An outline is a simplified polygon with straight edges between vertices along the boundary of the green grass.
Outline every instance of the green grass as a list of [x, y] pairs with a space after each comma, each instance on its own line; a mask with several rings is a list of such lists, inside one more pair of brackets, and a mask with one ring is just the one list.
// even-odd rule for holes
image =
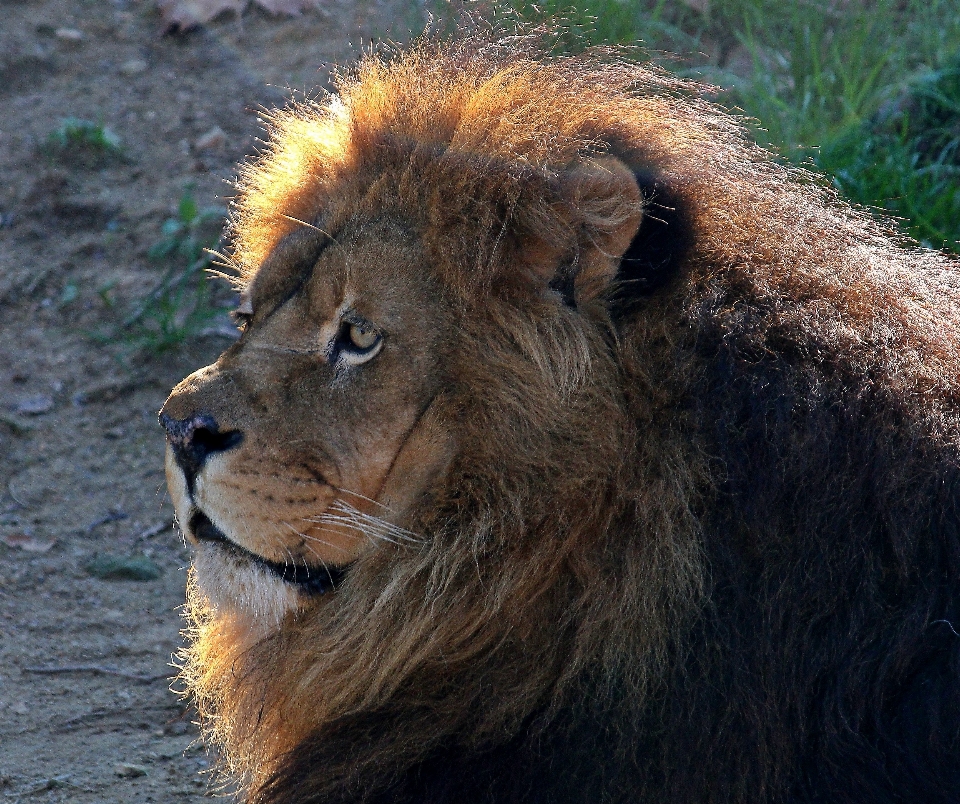
[[904, 227], [923, 243], [960, 250], [960, 215], [958, 211], [960, 148], [960, 11], [955, 0], [790, 0], [718, 0], [690, 5], [680, 0], [590, 0], [573, 4], [567, 0], [508, 0], [498, 8], [532, 22], [549, 16], [562, 21], [568, 33], [560, 37], [560, 47], [575, 48], [602, 43], [641, 44], [648, 54], [676, 72], [722, 86], [719, 101], [752, 119], [756, 138], [791, 161], [815, 167], [829, 174], [839, 189], [857, 203], [881, 209], [902, 218]]
[[224, 317], [223, 306], [216, 301], [208, 274], [212, 259], [211, 250], [217, 245], [224, 222], [225, 210], [219, 207], [199, 208], [189, 188], [180, 199], [176, 216], [167, 219], [161, 226], [160, 237], [148, 252], [149, 259], [165, 267], [160, 280], [153, 290], [140, 300], [124, 320], [119, 330], [122, 341], [137, 350], [161, 353], [193, 339]]
[[43, 149], [51, 158], [80, 167], [99, 168], [112, 161], [123, 157], [123, 151], [119, 137], [101, 122], [97, 123], [87, 120], [71, 117], [63, 119], [58, 127], [48, 134]]
[[959, 56], [952, 65], [916, 77], [903, 94], [870, 120], [853, 124], [827, 141], [816, 157], [817, 166], [833, 176], [834, 183], [846, 196], [859, 203], [881, 208], [901, 219], [904, 226], [915, 238], [928, 245], [960, 250], [960, 60]]

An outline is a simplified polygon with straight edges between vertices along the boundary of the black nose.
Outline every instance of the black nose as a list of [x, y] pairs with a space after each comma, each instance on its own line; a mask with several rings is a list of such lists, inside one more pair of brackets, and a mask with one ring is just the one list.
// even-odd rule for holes
[[229, 430], [221, 432], [213, 416], [206, 414], [197, 414], [185, 419], [176, 419], [162, 411], [159, 416], [159, 422], [166, 432], [166, 436], [178, 464], [186, 475], [190, 486], [207, 457], [211, 454], [228, 450], [238, 445], [244, 439], [240, 430]]

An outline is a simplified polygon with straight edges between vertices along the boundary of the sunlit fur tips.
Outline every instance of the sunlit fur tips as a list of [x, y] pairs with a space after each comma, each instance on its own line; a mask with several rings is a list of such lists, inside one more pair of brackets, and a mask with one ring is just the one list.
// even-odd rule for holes
[[[601, 802], [960, 801], [960, 643], [952, 626], [960, 611], [960, 268], [954, 259], [907, 242], [888, 224], [841, 201], [821, 178], [786, 166], [751, 142], [738, 120], [704, 99], [705, 90], [610, 52], [550, 56], [523, 38], [420, 43], [403, 53], [365, 56], [322, 101], [299, 103], [269, 116], [269, 143], [241, 171], [228, 254], [244, 285], [269, 300], [238, 344], [176, 388], [167, 404], [186, 422], [208, 415], [245, 435], [241, 446], [208, 462], [191, 491], [175, 476], [170, 488], [208, 512], [226, 535], [275, 563], [342, 562], [346, 580], [330, 595], [289, 597], [287, 587], [250, 569], [208, 566], [201, 550], [190, 592], [190, 627], [183, 671], [207, 732], [254, 804], [379, 801], [597, 801]], [[651, 266], [663, 275], [647, 284], [640, 274]]]

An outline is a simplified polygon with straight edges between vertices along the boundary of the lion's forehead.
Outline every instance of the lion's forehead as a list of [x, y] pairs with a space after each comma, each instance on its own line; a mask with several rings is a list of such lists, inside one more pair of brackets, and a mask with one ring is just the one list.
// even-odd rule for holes
[[[389, 217], [355, 216], [326, 231], [311, 244], [312, 254], [305, 257], [302, 253], [285, 254], [286, 240], [300, 236], [297, 231], [277, 244], [257, 271], [246, 279], [242, 293], [244, 299], [269, 295], [274, 286], [295, 285], [294, 295], [309, 298], [311, 314], [331, 317], [346, 303], [371, 308], [380, 303], [387, 307], [409, 307], [412, 302], [434, 302], [438, 294], [438, 274], [433, 271], [425, 255], [421, 235], [409, 225]], [[279, 265], [271, 263], [274, 257], [279, 257]]]
[[[215, 364], [177, 387], [164, 407], [166, 416], [180, 422], [180, 430], [204, 434], [182, 438], [169, 469], [180, 491], [179, 516], [205, 549], [240, 551], [239, 569], [231, 572], [248, 591], [231, 597], [220, 585], [207, 590], [225, 605], [257, 614], [262, 608], [278, 621], [294, 599], [274, 593], [285, 583], [303, 583], [323, 567], [347, 566], [380, 544], [386, 531], [402, 526], [410, 509], [447, 464], [449, 435], [440, 416], [426, 414], [444, 386], [434, 348], [444, 329], [445, 305], [414, 238], [381, 220], [356, 220], [321, 237], [298, 233], [274, 249], [250, 284], [244, 334]], [[197, 575], [205, 591], [217, 572]], [[282, 569], [289, 565], [306, 568], [299, 576]]]

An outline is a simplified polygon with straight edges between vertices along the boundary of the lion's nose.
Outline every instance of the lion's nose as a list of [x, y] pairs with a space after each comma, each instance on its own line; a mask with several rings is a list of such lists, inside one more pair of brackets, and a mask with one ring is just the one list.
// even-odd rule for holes
[[228, 450], [238, 445], [243, 440], [243, 433], [238, 430], [221, 431], [213, 417], [208, 414], [197, 414], [184, 419], [177, 419], [162, 411], [159, 415], [159, 422], [166, 432], [166, 436], [178, 464], [187, 476], [189, 482], [196, 476], [208, 456], [215, 453]]

